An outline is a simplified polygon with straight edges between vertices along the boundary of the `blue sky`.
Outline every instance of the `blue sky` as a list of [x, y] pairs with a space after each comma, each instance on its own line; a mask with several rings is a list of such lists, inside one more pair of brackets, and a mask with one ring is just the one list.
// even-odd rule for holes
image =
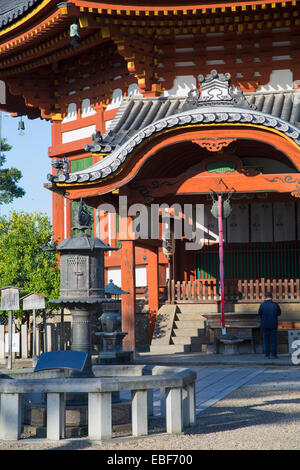
[[47, 182], [47, 174], [51, 172], [51, 162], [48, 156], [48, 148], [51, 144], [51, 123], [40, 119], [30, 120], [25, 117], [23, 119], [25, 126], [25, 132], [23, 136], [19, 136], [18, 125], [20, 118], [12, 118], [10, 115], [2, 112], [2, 137], [6, 137], [9, 144], [13, 147], [11, 151], [5, 153], [7, 160], [4, 167], [15, 167], [21, 171], [23, 176], [19, 183], [26, 193], [24, 197], [16, 199], [10, 204], [0, 205], [0, 215], [8, 215], [11, 210], [30, 212], [39, 212], [46, 213], [51, 219], [52, 215], [52, 193], [43, 187], [43, 184]]

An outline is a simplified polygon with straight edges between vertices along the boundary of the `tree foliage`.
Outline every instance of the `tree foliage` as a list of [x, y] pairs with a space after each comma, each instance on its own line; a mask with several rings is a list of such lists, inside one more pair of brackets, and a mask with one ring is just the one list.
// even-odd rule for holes
[[6, 142], [6, 138], [1, 140], [0, 157], [0, 205], [5, 204], [12, 203], [13, 199], [23, 197], [26, 192], [17, 184], [22, 177], [22, 173], [17, 169], [13, 167], [11, 168], [2, 168], [6, 162], [6, 158], [2, 152], [10, 151], [12, 147]]
[[[29, 213], [12, 211], [8, 216], [0, 217], [0, 286], [4, 287], [10, 285], [22, 288], [20, 292], [20, 297], [35, 292], [45, 295], [48, 299], [59, 298], [59, 293], [60, 275], [57, 255], [55, 251], [45, 251], [53, 246], [52, 235], [52, 229], [50, 221], [46, 215], [39, 213]], [[46, 303], [47, 308], [53, 308], [53, 305]]]

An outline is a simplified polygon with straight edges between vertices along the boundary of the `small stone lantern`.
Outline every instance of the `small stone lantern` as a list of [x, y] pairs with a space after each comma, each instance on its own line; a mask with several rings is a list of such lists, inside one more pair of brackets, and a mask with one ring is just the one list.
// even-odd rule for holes
[[77, 223], [72, 229], [78, 229], [79, 233], [73, 237], [64, 240], [56, 247], [56, 251], [60, 253], [60, 265], [61, 273], [60, 298], [50, 301], [62, 305], [68, 308], [72, 316], [72, 348], [70, 349], [87, 353], [87, 358], [85, 368], [85, 374], [91, 375], [91, 351], [92, 347], [91, 340], [91, 318], [99, 309], [103, 303], [115, 303], [115, 299], [107, 299], [104, 295], [104, 251], [119, 249], [117, 248], [112, 248], [99, 239], [85, 234], [85, 230], [90, 229], [91, 219], [90, 214], [85, 210], [81, 199], [78, 210]]
[[[130, 362], [132, 359], [132, 351], [123, 351], [123, 340], [127, 333], [121, 331], [121, 326], [122, 322], [121, 317], [120, 304], [120, 300], [115, 300], [115, 304], [110, 304], [104, 305], [102, 314], [100, 318], [101, 328], [102, 326], [102, 332], [96, 333], [100, 340], [100, 345], [99, 364], [108, 364], [124, 362]], [[105, 293], [107, 300], [111, 300], [113, 295], [116, 299], [119, 295], [128, 294], [111, 281], [105, 287]]]

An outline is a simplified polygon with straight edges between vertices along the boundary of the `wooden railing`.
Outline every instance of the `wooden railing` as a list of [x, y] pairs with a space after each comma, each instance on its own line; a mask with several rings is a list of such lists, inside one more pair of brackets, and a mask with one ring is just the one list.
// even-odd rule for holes
[[[266, 299], [266, 292], [272, 292], [273, 296], [273, 300], [283, 302], [300, 302], [300, 279], [270, 279], [260, 278], [262, 279], [234, 280], [225, 280], [225, 301], [246, 303], [249, 302], [260, 302]], [[178, 303], [182, 302], [191, 303], [213, 303], [220, 300], [219, 284], [217, 280], [213, 279], [209, 280], [181, 281], [172, 280], [168, 284], [168, 303]]]

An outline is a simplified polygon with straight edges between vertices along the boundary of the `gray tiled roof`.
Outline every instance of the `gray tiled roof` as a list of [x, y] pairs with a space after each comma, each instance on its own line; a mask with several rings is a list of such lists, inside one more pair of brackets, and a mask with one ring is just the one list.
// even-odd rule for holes
[[33, 7], [43, 0], [0, 0], [0, 29], [1, 29], [8, 25], [12, 23], [26, 13]]
[[[86, 146], [86, 150], [110, 152], [124, 144], [129, 138], [145, 127], [159, 120], [181, 112], [186, 101], [186, 97], [176, 97], [172, 96], [166, 97], [147, 98], [138, 95], [136, 96], [124, 98], [122, 103], [114, 119], [110, 124], [109, 129], [106, 134], [103, 135], [101, 144], [97, 148], [94, 146]], [[249, 93], [245, 95], [249, 103], [255, 106], [256, 110], [284, 120], [300, 128], [300, 90], [289, 90], [291, 91]]]
[[92, 136], [92, 145], [86, 145], [84, 150], [95, 152], [107, 152], [107, 156], [87, 169], [72, 173], [60, 172], [55, 176], [48, 174], [48, 180], [60, 183], [67, 183], [71, 184], [91, 182], [103, 179], [116, 172], [136, 147], [145, 139], [160, 132], [165, 128], [171, 129], [180, 126], [199, 124], [225, 123], [230, 125], [232, 123], [249, 123], [282, 132], [300, 147], [300, 92], [296, 90], [291, 91], [254, 93], [247, 95], [247, 101], [243, 95], [238, 94], [238, 98], [222, 101], [223, 97], [219, 100], [190, 99], [185, 97], [170, 97], [146, 98], [139, 95], [124, 99], [114, 119], [111, 123], [111, 130], [102, 136], [98, 132]]

